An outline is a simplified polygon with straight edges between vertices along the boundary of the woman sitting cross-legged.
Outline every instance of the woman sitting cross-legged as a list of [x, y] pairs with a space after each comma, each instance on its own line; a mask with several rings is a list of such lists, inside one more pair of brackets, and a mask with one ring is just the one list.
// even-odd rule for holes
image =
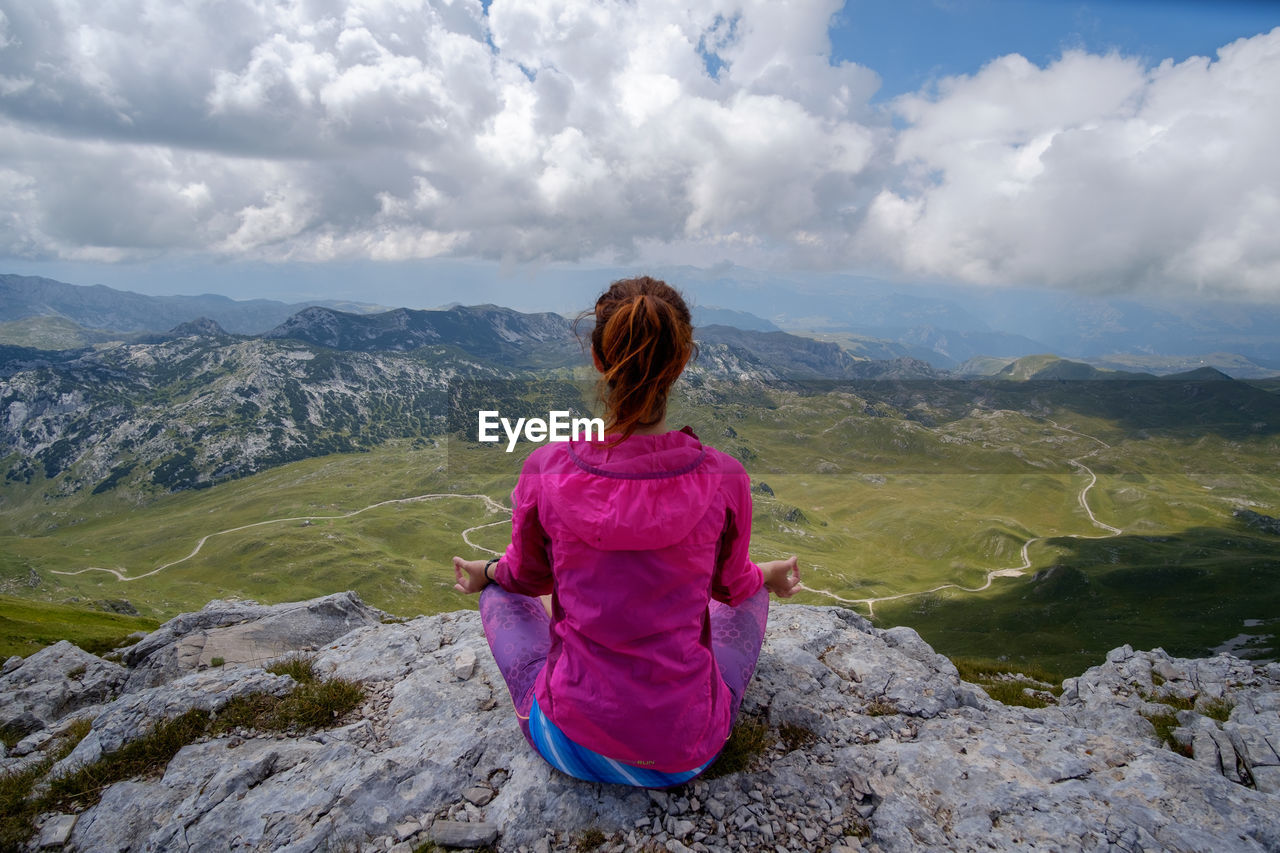
[[[690, 314], [680, 294], [663, 282], [646, 277], [615, 282], [596, 302], [590, 343], [607, 410], [605, 439], [548, 443], [527, 458], [514, 491], [512, 541], [501, 558], [484, 562], [453, 558], [458, 590], [479, 595], [485, 635], [510, 691], [523, 732], [540, 755], [553, 766], [579, 779], [654, 788], [682, 784], [706, 770], [725, 744], [760, 653], [768, 610], [768, 592], [790, 598], [801, 583], [796, 557], [755, 565], [748, 556], [752, 511], [748, 476], [739, 461], [701, 443], [690, 429], [668, 430], [665, 417], [668, 392], [695, 351]], [[537, 596], [550, 596], [549, 613]]]

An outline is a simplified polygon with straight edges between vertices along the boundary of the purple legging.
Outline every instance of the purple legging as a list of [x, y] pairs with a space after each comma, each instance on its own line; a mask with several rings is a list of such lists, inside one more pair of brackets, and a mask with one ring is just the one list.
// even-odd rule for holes
[[[480, 593], [479, 606], [484, 631], [497, 664], [506, 682], [524, 734], [529, 737], [528, 721], [537, 676], [543, 668], [550, 650], [550, 619], [539, 599], [509, 592], [495, 584], [490, 584]], [[731, 719], [736, 719], [746, 687], [754, 671], [760, 652], [767, 620], [769, 600], [767, 590], [763, 587], [735, 608], [714, 600], [710, 604], [710, 619], [712, 651], [721, 675], [732, 696]]]

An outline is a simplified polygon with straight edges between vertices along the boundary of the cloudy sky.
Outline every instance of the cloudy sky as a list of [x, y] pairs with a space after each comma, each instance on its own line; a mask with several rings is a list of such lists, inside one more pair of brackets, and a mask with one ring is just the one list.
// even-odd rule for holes
[[521, 288], [519, 272], [731, 263], [799, 275], [844, 272], [898, 280], [1280, 300], [1280, 5], [1269, 2], [1002, 2], [998, 0], [702, 0], [696, 3], [649, 0], [0, 0], [0, 269], [155, 292], [221, 289], [234, 295], [329, 289], [333, 295], [378, 300], [378, 284], [448, 264], [492, 270]]

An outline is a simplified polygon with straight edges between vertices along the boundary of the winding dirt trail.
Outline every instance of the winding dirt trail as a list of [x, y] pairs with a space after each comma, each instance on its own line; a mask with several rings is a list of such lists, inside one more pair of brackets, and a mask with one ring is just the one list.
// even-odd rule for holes
[[147, 578], [194, 558], [211, 538], [259, 527], [292, 522], [336, 520], [347, 519], [384, 506], [454, 498], [480, 500], [484, 502], [486, 511], [506, 514], [507, 518], [465, 529], [461, 534], [463, 540], [472, 547], [493, 554], [498, 553], [470, 541], [469, 534], [477, 530], [506, 523], [510, 519], [511, 510], [486, 495], [478, 494], [463, 495], [447, 493], [436, 493], [381, 501], [344, 514], [328, 516], [309, 515], [266, 520], [210, 533], [200, 538], [191, 552], [185, 556], [162, 565], [144, 574], [130, 576], [116, 569], [100, 567], [90, 567], [73, 571], [50, 570], [53, 574], [73, 576], [91, 572], [104, 572], [115, 576], [118, 581], [127, 582]]
[[[991, 570], [986, 573], [985, 581], [980, 587], [970, 588], [954, 583], [946, 583], [932, 588], [886, 596], [856, 599], [846, 598], [830, 591], [802, 585], [803, 589], [844, 603], [867, 605], [868, 615], [873, 617], [876, 603], [929, 594], [947, 589], [954, 589], [969, 593], [982, 592], [989, 588], [997, 577], [1020, 577], [1032, 567], [1028, 549], [1032, 545], [1049, 537], [1040, 536], [1027, 539], [1021, 547], [1022, 565]], [[1056, 538], [1101, 539], [1119, 535], [1124, 531], [1099, 520], [1088, 503], [1088, 493], [1097, 483], [1097, 474], [1082, 461], [1111, 446], [1099, 438], [1064, 427], [1047, 418], [1047, 423], [1057, 430], [1096, 442], [1101, 446], [1090, 452], [1067, 460], [1068, 464], [1088, 475], [1089, 481], [1079, 492], [1078, 501], [1093, 525], [1108, 532], [1102, 535], [1068, 534]]]
[[[448, 499], [481, 500], [487, 513], [497, 513], [506, 517], [468, 528], [461, 532], [462, 541], [474, 549], [498, 556], [499, 552], [471, 541], [470, 534], [476, 531], [509, 523], [512, 510], [484, 494], [433, 493], [381, 501], [344, 514], [326, 516], [308, 515], [265, 520], [210, 533], [198, 539], [192, 551], [185, 556], [138, 575], [128, 575], [116, 568], [90, 567], [72, 571], [50, 570], [53, 575], [74, 576], [90, 572], [103, 572], [113, 575], [118, 581], [127, 582], [148, 578], [191, 559], [199, 554], [209, 539], [259, 527], [293, 522], [337, 520], [347, 519], [384, 506]], [[869, 615], [873, 616], [876, 603], [928, 594], [947, 589], [976, 593], [988, 589], [997, 577], [1020, 577], [1031, 568], [1030, 546], [1048, 537], [1032, 537], [1021, 546], [1022, 565], [991, 570], [986, 573], [985, 581], [980, 587], [970, 588], [953, 583], [946, 583], [929, 589], [877, 597], [854, 599], [841, 596], [828, 590], [802, 585], [803, 589], [843, 603], [867, 605]], [[1108, 532], [1100, 536], [1073, 534], [1055, 538], [1107, 538], [1121, 534], [1122, 530], [1098, 520], [1088, 502], [1088, 492], [1097, 484], [1097, 475], [1082, 461], [1110, 445], [1100, 439], [1062, 426], [1051, 420], [1045, 419], [1055, 429], [1097, 442], [1101, 446], [1091, 452], [1068, 460], [1068, 464], [1088, 475], [1090, 481], [1080, 489], [1078, 501], [1093, 525]]]

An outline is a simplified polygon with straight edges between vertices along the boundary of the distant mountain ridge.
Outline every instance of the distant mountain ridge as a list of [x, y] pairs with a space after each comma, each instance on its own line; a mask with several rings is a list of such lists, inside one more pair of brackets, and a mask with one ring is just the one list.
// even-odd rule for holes
[[[526, 380], [550, 370], [558, 378], [580, 377], [588, 361], [570, 323], [557, 313], [526, 314], [490, 304], [435, 310], [397, 309], [376, 314], [356, 314], [321, 306], [303, 308], [258, 336], [237, 333], [208, 316], [185, 317], [167, 330], [60, 351], [0, 345], [0, 451], [6, 483], [28, 484], [42, 477], [57, 494], [110, 490], [127, 483], [141, 490], [200, 488], [293, 460], [372, 447], [393, 438], [426, 439], [449, 432], [455, 382]], [[876, 388], [861, 386], [852, 392], [891, 402], [907, 418], [930, 409], [960, 416], [973, 406], [973, 388], [925, 362], [908, 356], [885, 360], [856, 357], [836, 344], [778, 331], [747, 330], [712, 324], [695, 329], [701, 355], [689, 368], [686, 384], [714, 383], [755, 393], [774, 383], [881, 383]], [[1054, 356], [1030, 356], [999, 367], [985, 396], [1013, 409], [1027, 406], [1037, 393], [1069, 394], [1092, 408], [1126, 418], [1131, 410], [1156, 413], [1155, 425], [1178, 415], [1181, 404], [1151, 374], [1109, 371]], [[1232, 423], [1277, 423], [1275, 396], [1230, 380], [1218, 371], [1204, 370], [1172, 378], [1225, 387], [1195, 393], [1199, 412], [1231, 411]], [[1063, 380], [1126, 379], [1133, 382], [1077, 383], [1080, 388], [1061, 390]], [[139, 305], [132, 294], [109, 317], [122, 318]], [[504, 405], [521, 406], [518, 394], [503, 399]], [[1124, 385], [1113, 392], [1085, 386]]]
[[409, 352], [425, 346], [450, 345], [478, 357], [499, 358], [528, 367], [541, 362], [545, 365], [559, 361], [570, 364], [583, 360], [581, 350], [567, 320], [554, 313], [526, 314], [494, 305], [476, 306], [455, 306], [445, 310], [418, 310], [402, 308], [375, 314], [359, 315], [318, 306], [303, 309], [263, 335], [263, 339], [292, 339], [331, 349], [359, 352]]
[[[707, 270], [684, 265], [655, 271], [711, 302], [765, 317], [788, 332], [824, 334], [847, 332], [910, 346], [926, 345], [938, 355], [929, 359], [935, 367], [950, 367], [978, 355], [1014, 358], [1046, 351], [1090, 362], [1122, 356], [1188, 358], [1212, 353], [1245, 360], [1238, 375], [1257, 375], [1280, 369], [1280, 305], [1206, 301], [1146, 300], [1133, 296], [1113, 296], [1063, 291], [894, 282], [843, 274], [798, 278], [725, 264]], [[1218, 365], [1230, 365], [1230, 358], [1222, 358]]]
[[[1247, 306], [1222, 303], [1146, 305], [1137, 301], [1038, 291], [986, 291], [953, 287], [898, 284], [850, 276], [826, 276], [816, 286], [737, 267], [709, 270], [680, 267], [658, 272], [681, 285], [692, 298], [695, 326], [728, 326], [747, 331], [782, 331], [840, 343], [854, 356], [881, 359], [908, 357], [926, 361], [933, 367], [967, 373], [984, 358], [1014, 359], [1047, 351], [1104, 368], [1175, 372], [1206, 364], [1238, 378], [1258, 378], [1280, 374], [1280, 309], [1268, 305]], [[364, 304], [326, 300], [292, 304], [263, 299], [238, 301], [215, 295], [153, 297], [100, 286], [84, 287], [32, 276], [0, 275], [0, 343], [48, 348], [82, 346], [143, 332], [160, 333], [203, 315], [233, 334], [264, 334], [286, 324], [307, 306], [319, 306], [355, 315], [386, 314], [389, 309]], [[370, 347], [379, 334], [364, 329]], [[357, 343], [335, 340], [339, 348]]]
[[[207, 316], [185, 321], [166, 332], [136, 335], [132, 340], [58, 351], [4, 345], [0, 350], [0, 456], [6, 458], [5, 483], [25, 485], [42, 478], [60, 495], [118, 488], [173, 490], [200, 488], [296, 459], [369, 448], [392, 438], [424, 439], [448, 432], [454, 382], [479, 383], [527, 378], [549, 369], [567, 377], [588, 362], [569, 323], [558, 314], [527, 314], [486, 304], [428, 311], [403, 309], [362, 316], [313, 305], [260, 336], [234, 335]], [[926, 363], [909, 360], [882, 362], [856, 359], [836, 346], [779, 332], [757, 332], [712, 326], [699, 330], [704, 356], [690, 371], [702, 381], [769, 383], [796, 379], [921, 378], [937, 375]]]
[[945, 374], [923, 361], [907, 357], [883, 360], [854, 357], [836, 343], [820, 341], [780, 331], [766, 332], [744, 330], [726, 326], [710, 325], [694, 330], [700, 349], [699, 357], [692, 367], [693, 371], [704, 371], [715, 378], [732, 379], [746, 376], [766, 380], [788, 380], [803, 379], [848, 380], [888, 378], [939, 379]]
[[214, 320], [227, 330], [238, 334], [261, 334], [311, 304], [342, 305], [349, 309], [356, 307], [353, 303], [313, 303], [291, 304], [266, 299], [238, 300], [211, 294], [196, 296], [152, 296], [114, 289], [103, 285], [79, 286], [40, 277], [0, 274], [0, 324], [40, 316], [62, 317], [88, 329], [122, 332], [161, 332], [203, 316]]

